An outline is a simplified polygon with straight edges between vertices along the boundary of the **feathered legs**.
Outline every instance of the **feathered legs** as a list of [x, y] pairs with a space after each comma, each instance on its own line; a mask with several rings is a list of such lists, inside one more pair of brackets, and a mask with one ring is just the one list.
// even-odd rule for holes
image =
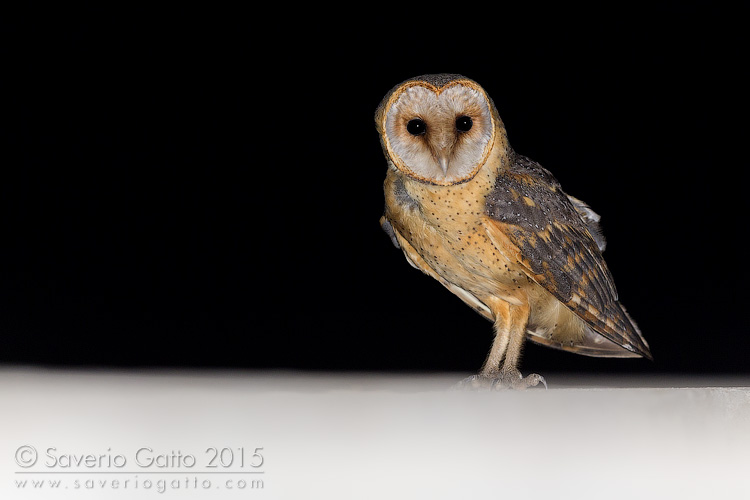
[[481, 388], [482, 387], [522, 389], [535, 386], [541, 382], [546, 388], [545, 379], [536, 373], [523, 378], [517, 367], [526, 333], [530, 309], [528, 303], [513, 305], [503, 300], [495, 299], [489, 305], [495, 316], [494, 326], [495, 336], [488, 356], [479, 374], [468, 378], [459, 383], [459, 387]]

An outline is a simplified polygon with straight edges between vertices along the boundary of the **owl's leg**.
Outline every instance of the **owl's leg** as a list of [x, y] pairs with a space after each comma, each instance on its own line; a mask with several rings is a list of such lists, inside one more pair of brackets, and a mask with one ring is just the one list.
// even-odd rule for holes
[[468, 378], [458, 384], [456, 388], [471, 388], [475, 389], [486, 388], [500, 389], [504, 388], [523, 389], [535, 386], [541, 382], [546, 388], [545, 379], [537, 374], [531, 374], [527, 377], [523, 377], [517, 367], [526, 333], [530, 310], [530, 306], [526, 303], [519, 305], [513, 305], [501, 300], [496, 300], [490, 305], [495, 315], [494, 329], [495, 337], [487, 358], [479, 374]]
[[505, 356], [511, 339], [511, 307], [509, 303], [505, 301], [493, 301], [492, 308], [495, 318], [493, 328], [495, 332], [495, 336], [490, 351], [480, 372], [481, 376], [487, 378], [494, 378], [500, 370], [500, 364]]
[[527, 302], [521, 305], [509, 305], [510, 315], [508, 322], [508, 335], [509, 339], [505, 352], [503, 364], [496, 379], [496, 388], [506, 388], [523, 389], [536, 386], [540, 383], [547, 387], [545, 379], [541, 375], [535, 374], [530, 374], [524, 378], [517, 367], [519, 363], [522, 349], [526, 336], [526, 331], [531, 308]]
[[512, 373], [519, 373], [517, 368], [520, 358], [529, 317], [530, 309], [528, 304], [517, 306], [509, 306], [510, 312], [510, 316], [508, 322], [508, 335], [509, 339], [507, 347], [505, 351], [504, 361], [502, 366], [501, 373], [505, 374]]

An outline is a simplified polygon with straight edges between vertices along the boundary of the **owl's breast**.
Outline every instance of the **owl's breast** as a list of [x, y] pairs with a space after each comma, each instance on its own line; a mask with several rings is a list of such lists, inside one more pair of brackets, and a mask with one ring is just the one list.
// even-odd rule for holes
[[[503, 297], [517, 296], [528, 283], [528, 278], [516, 264], [508, 261], [489, 239], [481, 222], [486, 195], [490, 187], [489, 183], [469, 183], [453, 186], [437, 186], [411, 181], [390, 170], [385, 184], [386, 206], [386, 217], [400, 235], [434, 273], [444, 280], [469, 292], [481, 300], [489, 295]], [[410, 261], [415, 261], [404, 248]]]

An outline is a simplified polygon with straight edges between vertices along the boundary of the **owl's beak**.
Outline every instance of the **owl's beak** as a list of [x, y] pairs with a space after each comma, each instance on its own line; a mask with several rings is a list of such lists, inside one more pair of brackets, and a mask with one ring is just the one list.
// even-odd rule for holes
[[433, 153], [441, 169], [444, 176], [447, 177], [447, 173], [454, 146], [456, 141], [454, 129], [444, 130], [437, 134], [436, 135], [433, 143], [434, 145]]
[[447, 154], [441, 154], [438, 158], [438, 162], [443, 173], [443, 174], [447, 176], [447, 172], [449, 164], [449, 159]]

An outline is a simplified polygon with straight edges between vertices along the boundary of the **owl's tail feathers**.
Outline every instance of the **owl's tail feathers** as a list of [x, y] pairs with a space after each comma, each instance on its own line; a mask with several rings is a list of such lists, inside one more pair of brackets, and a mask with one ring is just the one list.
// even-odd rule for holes
[[625, 349], [618, 344], [608, 339], [588, 326], [586, 326], [581, 337], [575, 341], [563, 342], [557, 341], [546, 335], [544, 331], [536, 330], [527, 330], [528, 339], [535, 343], [585, 356], [612, 358], [640, 358], [644, 356]]
[[622, 346], [635, 353], [652, 361], [654, 361], [653, 355], [651, 354], [649, 345], [643, 336], [638, 326], [621, 303], [617, 302], [617, 304], [625, 317], [626, 317], [632, 328], [632, 332], [628, 331], [628, 339], [632, 343]]
[[[559, 303], [559, 307], [543, 307], [528, 327], [527, 332], [530, 341], [550, 347], [592, 357], [629, 358], [645, 358], [653, 360], [649, 347], [635, 322], [619, 302], [609, 304], [608, 313], [609, 317], [620, 318], [615, 329], [604, 321], [592, 316], [587, 322], [569, 312], [569, 317], [565, 316], [569, 310]], [[555, 328], [549, 328], [554, 324]]]

